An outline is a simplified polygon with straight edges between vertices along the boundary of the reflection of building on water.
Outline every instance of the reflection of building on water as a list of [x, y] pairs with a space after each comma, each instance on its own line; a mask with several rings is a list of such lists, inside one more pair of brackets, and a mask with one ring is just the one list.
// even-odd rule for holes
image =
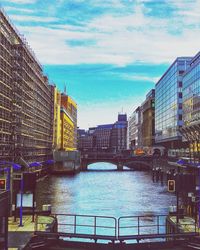
[[54, 154], [54, 161], [55, 161], [54, 165], [52, 169], [52, 173], [57, 174], [72, 174], [77, 172], [78, 170], [79, 172], [80, 164], [80, 152], [78, 151], [55, 151]]

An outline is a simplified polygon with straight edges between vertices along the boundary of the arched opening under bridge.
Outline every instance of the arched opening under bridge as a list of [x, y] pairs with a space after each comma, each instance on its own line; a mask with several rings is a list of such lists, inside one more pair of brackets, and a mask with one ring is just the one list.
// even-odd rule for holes
[[117, 163], [106, 161], [102, 161], [100, 162], [96, 162], [88, 163], [87, 168], [88, 171], [110, 171], [125, 170], [129, 170], [130, 172], [130, 169], [124, 165], [120, 166], [124, 169], [119, 169], [119, 164]]

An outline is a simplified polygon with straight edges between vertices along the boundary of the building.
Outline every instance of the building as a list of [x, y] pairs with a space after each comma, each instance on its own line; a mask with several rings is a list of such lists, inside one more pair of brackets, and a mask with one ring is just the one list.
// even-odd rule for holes
[[0, 31], [0, 160], [12, 160], [13, 158], [11, 154], [13, 147], [13, 142], [11, 134], [12, 132], [12, 113], [11, 113], [13, 105], [12, 100], [12, 38], [10, 34], [14, 32], [12, 27], [0, 8], [0, 24], [1, 22]]
[[71, 151], [76, 149], [74, 146], [74, 124], [73, 119], [71, 115], [67, 110], [66, 107], [66, 101], [65, 103], [66, 97], [67, 96], [61, 95], [61, 106], [60, 110], [61, 128], [61, 148], [59, 149], [66, 151]]
[[98, 125], [92, 135], [94, 139], [94, 147], [97, 151], [104, 150], [109, 151], [110, 149], [110, 143], [111, 133], [113, 126], [113, 124], [106, 124], [104, 125]]
[[137, 107], [131, 115], [128, 120], [127, 137], [127, 149], [133, 149], [138, 148], [142, 146], [142, 128], [141, 111], [141, 107]]
[[125, 114], [118, 114], [118, 120], [113, 124], [110, 136], [110, 147], [113, 152], [119, 152], [126, 149], [127, 141], [127, 115]]
[[200, 122], [200, 52], [190, 61], [190, 66], [185, 73], [183, 77], [183, 121], [185, 126], [190, 126], [191, 124], [198, 123]]
[[182, 85], [183, 75], [186, 70], [190, 64], [191, 57], [178, 57], [168, 69], [157, 83], [155, 87], [155, 144], [164, 146], [167, 149], [172, 149], [182, 147], [182, 139], [181, 135], [179, 131], [183, 124], [182, 113]]
[[54, 110], [53, 115], [54, 113], [53, 124], [53, 147], [54, 151], [61, 150], [69, 151], [76, 150], [77, 146], [77, 104], [73, 101], [71, 97], [63, 93], [61, 94], [57, 87], [53, 84], [51, 87], [53, 94], [54, 106]]
[[89, 133], [90, 129], [87, 131], [86, 131], [83, 129], [78, 129], [77, 133], [78, 135], [78, 150], [83, 151], [92, 151], [94, 147], [94, 138], [92, 134]]
[[1, 24], [0, 31], [0, 56], [0, 89], [0, 143], [1, 147], [0, 154], [0, 158], [5, 160], [18, 161], [21, 157], [29, 163], [36, 161], [41, 162], [52, 158], [53, 110], [53, 94], [50, 86], [48, 83], [48, 78], [44, 76], [42, 68], [26, 41], [19, 33], [2, 10], [0, 10], [0, 20]]
[[141, 123], [142, 145], [144, 147], [151, 147], [154, 145], [155, 141], [155, 100], [155, 91], [153, 88], [146, 96], [146, 100], [142, 103], [141, 107], [142, 113], [142, 125]]
[[82, 151], [95, 151], [114, 152], [118, 152], [126, 149], [127, 141], [127, 115], [125, 114], [119, 114], [118, 116], [118, 120], [113, 124], [109, 124], [99, 125], [96, 127], [92, 127], [87, 131], [80, 129], [78, 131], [78, 149]]
[[61, 103], [61, 94], [56, 86], [51, 86], [54, 96], [54, 112], [53, 129], [53, 149], [55, 150], [59, 150], [61, 147], [61, 119], [60, 115]]
[[180, 130], [183, 136], [184, 140], [185, 140], [189, 143], [188, 148], [189, 148], [190, 158], [192, 158], [195, 162], [196, 160], [200, 163], [200, 53], [199, 51], [190, 62], [189, 68], [188, 68], [183, 77], [183, 126]]
[[[68, 122], [71, 118], [71, 120], [73, 124], [73, 133], [70, 135], [74, 137], [72, 139], [73, 141], [72, 147], [70, 146], [74, 151], [77, 147], [77, 105], [73, 99], [68, 95], [67, 95], [64, 93], [62, 93], [61, 96], [61, 104], [62, 110], [65, 110], [68, 115]], [[70, 129], [70, 124], [69, 127]]]

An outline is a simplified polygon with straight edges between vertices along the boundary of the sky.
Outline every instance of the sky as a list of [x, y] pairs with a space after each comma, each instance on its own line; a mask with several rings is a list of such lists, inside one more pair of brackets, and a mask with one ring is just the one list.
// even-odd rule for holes
[[66, 84], [67, 94], [71, 95], [78, 105], [78, 126], [83, 129], [100, 124], [112, 123], [116, 121], [119, 112], [126, 112], [128, 117], [144, 100], [146, 95], [178, 56], [193, 56], [199, 51], [200, 37], [200, 0], [0, 0], [1, 7], [5, 10], [11, 21], [24, 36], [43, 66], [44, 72], [49, 78], [50, 83], [56, 84], [62, 92]]

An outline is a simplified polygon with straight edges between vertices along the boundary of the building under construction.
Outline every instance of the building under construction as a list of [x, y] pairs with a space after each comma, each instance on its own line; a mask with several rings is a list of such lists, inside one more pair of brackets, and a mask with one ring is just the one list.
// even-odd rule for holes
[[43, 73], [41, 65], [37, 60], [33, 52], [28, 45], [26, 41], [19, 33], [12, 24], [1, 8], [0, 11], [0, 160], [18, 161], [21, 157], [29, 163], [36, 161], [41, 162], [52, 158], [53, 103], [53, 93], [48, 82], [48, 78]]

